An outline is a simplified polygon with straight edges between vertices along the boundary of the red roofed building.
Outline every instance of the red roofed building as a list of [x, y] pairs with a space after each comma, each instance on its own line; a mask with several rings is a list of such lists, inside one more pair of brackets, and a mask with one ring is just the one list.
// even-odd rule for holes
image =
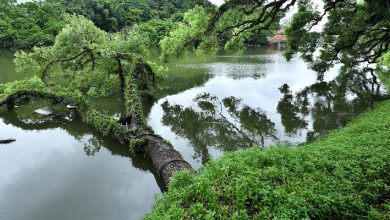
[[268, 40], [269, 44], [273, 46], [277, 46], [279, 48], [285, 47], [287, 42], [287, 35], [286, 37], [285, 32], [282, 28], [281, 30], [277, 31], [275, 36], [271, 37], [268, 38]]

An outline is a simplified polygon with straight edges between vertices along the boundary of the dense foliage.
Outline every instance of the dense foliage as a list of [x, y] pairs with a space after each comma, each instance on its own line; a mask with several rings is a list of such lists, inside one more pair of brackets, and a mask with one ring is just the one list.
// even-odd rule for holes
[[173, 18], [179, 16], [180, 18], [180, 14], [183, 13], [196, 6], [211, 7], [215, 7], [207, 0], [184, 0], [186, 1], [180, 0], [149, 0], [148, 2], [151, 8], [157, 12], [159, 18], [170, 18], [173, 14]]
[[0, 48], [29, 49], [35, 46], [39, 46], [51, 44], [54, 42], [55, 37], [62, 28], [64, 24], [61, 18], [61, 14], [55, 5], [35, 2], [30, 2], [16, 5], [16, 0], [0, 0]]
[[[145, 62], [138, 59], [139, 56], [145, 53], [144, 44], [144, 40], [141, 35], [132, 29], [121, 32], [110, 34], [96, 27], [92, 22], [81, 16], [66, 16], [66, 20], [68, 24], [57, 36], [53, 46], [45, 47], [37, 47], [31, 52], [25, 52], [21, 51], [16, 53], [15, 63], [18, 72], [32, 72], [48, 84], [55, 84], [64, 85], [71, 90], [77, 90], [94, 97], [99, 97], [106, 96], [117, 93], [125, 88], [125, 76], [131, 73], [134, 62]], [[146, 90], [148, 86], [154, 79], [154, 72], [150, 70], [150, 76], [143, 76], [133, 75], [140, 90]]]
[[[320, 77], [330, 68], [336, 64], [341, 63], [346, 67], [353, 71], [359, 69], [361, 72], [372, 71], [375, 66], [369, 66], [378, 62], [380, 57], [390, 49], [390, 10], [388, 1], [325, 1], [323, 12], [316, 10], [312, 4], [304, 4], [300, 3], [298, 12], [293, 18], [287, 33], [289, 37], [288, 49], [286, 53], [287, 58], [291, 58], [293, 54], [300, 52], [302, 58], [310, 64], [312, 69], [319, 73]], [[320, 22], [326, 15], [328, 19], [322, 31], [313, 31], [313, 27]], [[320, 55], [316, 56], [317, 51]]]
[[[196, 50], [206, 44], [223, 44], [225, 49], [236, 50], [243, 47], [245, 39], [249, 37], [253, 31], [268, 30], [279, 23], [280, 19], [291, 9], [295, 6], [298, 8], [287, 28], [288, 44], [286, 56], [289, 60], [297, 53], [318, 73], [320, 80], [327, 70], [337, 64], [341, 63], [352, 71], [371, 72], [375, 70], [375, 64], [383, 54], [389, 50], [390, 44], [390, 10], [388, 1], [349, 1], [339, 0], [333, 1], [323, 0], [323, 8], [319, 9], [313, 0], [289, 0], [263, 1], [251, 0], [247, 1], [237, 0], [226, 1], [213, 15], [201, 18], [203, 23], [207, 23], [207, 28], [197, 29], [193, 31], [187, 30], [186, 36], [192, 39], [186, 39], [187, 42], [196, 42], [198, 43], [183, 46], [181, 41], [177, 41], [174, 34], [166, 51], [173, 57], [180, 55], [187, 47]], [[321, 23], [325, 23], [321, 29]], [[181, 29], [179, 25], [177, 32]]]
[[72, 0], [49, 0], [49, 2], [57, 3], [59, 2], [62, 9], [66, 12], [72, 14], [83, 15], [95, 23], [95, 25], [104, 30], [110, 32], [116, 32], [127, 26], [131, 26], [132, 24], [144, 22], [155, 19], [180, 18], [181, 14], [198, 5], [208, 7], [212, 7], [211, 3], [206, 0], [188, 0], [184, 1], [176, 0], [173, 1], [161, 0], [86, 0], [82, 1]]
[[[135, 133], [112, 118], [91, 108], [86, 100], [86, 96], [100, 97], [115, 94], [122, 94], [126, 103], [126, 115], [143, 121], [140, 93], [151, 88], [156, 78], [157, 66], [141, 58], [147, 54], [145, 48], [161, 44], [163, 61], [176, 57], [189, 47], [199, 53], [212, 53], [221, 48], [234, 51], [242, 48], [247, 44], [256, 44], [254, 36], [264, 40], [271, 32], [279, 27], [278, 22], [293, 5], [298, 5], [298, 11], [294, 16], [287, 30], [289, 41], [286, 55], [288, 59], [298, 52], [322, 78], [324, 72], [335, 64], [343, 63], [342, 76], [356, 74], [355, 82], [364, 81], [366, 71], [374, 75], [373, 65], [380, 61], [382, 79], [388, 83], [389, 54], [381, 57], [389, 49], [390, 29], [389, 6], [381, 2], [363, 1], [325, 1], [324, 12], [318, 11], [309, 0], [250, 1], [230, 0], [217, 10], [204, 0], [191, 1], [143, 0], [102, 0], [72, 1], [54, 0], [16, 4], [14, 0], [0, 0], [0, 48], [29, 48], [29, 52], [18, 51], [15, 61], [18, 71], [35, 72], [35, 77], [29, 80], [0, 85], [0, 105], [10, 108], [28, 96], [44, 98], [77, 106], [83, 120], [107, 136], [114, 137], [127, 144]], [[308, 218], [390, 218], [389, 192], [390, 188], [389, 161], [390, 127], [390, 102], [386, 102], [343, 130], [332, 134], [310, 145], [301, 147], [275, 147], [264, 151], [256, 148], [236, 153], [231, 153], [219, 160], [211, 162], [197, 176], [190, 172], [179, 172], [171, 183], [169, 192], [158, 201], [148, 219], [179, 219], [183, 218], [208, 219], [218, 218], [222, 219], [273, 218], [291, 219]], [[200, 127], [215, 119], [222, 124], [215, 133], [202, 134], [212, 142], [216, 134], [245, 137], [259, 131], [263, 137], [273, 137], [273, 123], [260, 111], [238, 106], [239, 100], [231, 99], [218, 100], [212, 96], [204, 94], [197, 98], [199, 106], [204, 112], [195, 123]], [[287, 87], [282, 87], [283, 101], [278, 106], [278, 111], [290, 111], [288, 116], [296, 117], [295, 123], [289, 127], [290, 133], [306, 124], [296, 116], [300, 110], [307, 109], [308, 94], [313, 93], [326, 96], [335, 87], [336, 81], [326, 84], [327, 91], [316, 91], [316, 85], [306, 88], [294, 98]], [[191, 108], [184, 109], [166, 104], [162, 106], [171, 113], [163, 123], [173, 124], [177, 118], [197, 115]], [[229, 110], [229, 114], [245, 127], [238, 132], [233, 122], [229, 124], [217, 110], [222, 106]], [[320, 100], [312, 111], [326, 111], [328, 106], [337, 104]], [[326, 15], [329, 19], [321, 32], [312, 30]], [[196, 152], [203, 157], [205, 163], [208, 159], [207, 148], [200, 147]], [[252, 115], [260, 119], [254, 127], [250, 124], [253, 120]], [[179, 128], [181, 133], [186, 134], [189, 128]], [[327, 123], [323, 118], [314, 123]], [[312, 136], [318, 136], [319, 132], [313, 131]], [[373, 76], [373, 85], [379, 84]], [[352, 102], [351, 107], [362, 103]], [[232, 143], [238, 140], [226, 138]], [[238, 143], [235, 149], [243, 148]], [[242, 141], [246, 146], [252, 143]], [[343, 95], [350, 91], [342, 90]]]
[[95, 25], [103, 30], [110, 32], [117, 32], [125, 27], [136, 23], [146, 21], [156, 16], [152, 12], [152, 10], [147, 1], [143, 0], [122, 0], [118, 1], [104, 0], [86, 0], [82, 1], [74, 0], [69, 1], [67, 0], [50, 0], [48, 1], [55, 4], [58, 3], [60, 9], [64, 12], [71, 14], [82, 15], [90, 20], [94, 22]]
[[117, 1], [109, 0], [86, 0], [82, 1], [74, 0], [58, 0], [36, 1], [16, 4], [16, 0], [0, 0], [0, 48], [23, 49], [31, 49], [35, 46], [51, 45], [54, 41], [55, 37], [65, 25], [63, 14], [81, 15], [92, 21], [98, 28], [111, 33], [120, 31], [125, 28], [130, 27], [136, 24], [142, 24], [142, 29], [147, 31], [152, 42], [151, 46], [158, 46], [159, 39], [168, 34], [172, 26], [172, 22], [180, 21], [183, 13], [197, 5], [208, 7], [212, 7], [211, 3], [206, 0], [169, 1], [163, 0], [121, 0]]
[[176, 24], [170, 19], [153, 19], [146, 22], [138, 24], [133, 28], [137, 29], [141, 33], [142, 33], [146, 40], [146, 46], [150, 48], [155, 48], [159, 47], [160, 42], [164, 37], [169, 35], [169, 34], [174, 28]]
[[190, 172], [178, 172], [171, 183], [169, 192], [157, 200], [152, 213], [146, 216], [146, 219], [284, 219], [386, 219], [390, 218], [390, 205], [389, 201], [390, 183], [390, 164], [388, 159], [390, 155], [390, 129], [390, 116], [388, 112], [390, 108], [390, 102], [386, 101], [342, 130], [334, 132], [310, 145], [297, 147], [274, 147], [264, 150], [257, 148], [227, 154], [220, 159], [211, 162], [196, 175]]
[[[195, 51], [198, 53], [215, 53], [220, 49], [224, 49], [228, 51], [236, 51], [242, 49], [247, 45], [257, 45], [266, 44], [267, 40], [267, 37], [273, 35], [276, 29], [277, 29], [281, 26], [277, 22], [273, 23], [267, 26], [267, 31], [259, 27], [251, 29], [244, 33], [239, 29], [231, 27], [231, 25], [249, 18], [246, 12], [239, 9], [231, 11], [225, 15], [221, 19], [214, 33], [209, 31], [209, 24], [215, 18], [217, 11], [213, 8], [207, 8], [199, 6], [185, 13], [183, 21], [167, 36], [160, 42], [162, 50], [162, 60], [167, 61], [180, 56], [188, 49]], [[225, 28], [229, 30], [225, 32], [221, 32]]]
[[[195, 48], [199, 54], [205, 51], [215, 52], [218, 48], [215, 44], [216, 39], [207, 40], [203, 38], [205, 32], [207, 28], [207, 20], [211, 18], [213, 11], [202, 7], [197, 7], [185, 13], [183, 21], [179, 26], [160, 42], [162, 50], [161, 58], [166, 61], [167, 60], [178, 55], [188, 47]], [[203, 39], [202, 43], [200, 46], [200, 40], [198, 39]]]
[[42, 81], [39, 77], [34, 77], [27, 80], [17, 81], [0, 85], [0, 108], [5, 107], [12, 108], [16, 105], [23, 104], [30, 99], [35, 98], [42, 98], [50, 100], [54, 103], [63, 103], [78, 107], [77, 108], [78, 112], [83, 120], [85, 122], [89, 124], [105, 136], [115, 138], [121, 142], [129, 145], [129, 140], [133, 134], [130, 130], [125, 127], [112, 118], [92, 108], [88, 103], [83, 94], [78, 91], [71, 91], [61, 86], [49, 86]]

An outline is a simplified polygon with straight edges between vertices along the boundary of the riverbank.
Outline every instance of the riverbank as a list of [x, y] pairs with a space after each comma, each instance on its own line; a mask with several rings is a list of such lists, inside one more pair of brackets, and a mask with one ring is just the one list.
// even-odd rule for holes
[[179, 172], [172, 179], [169, 192], [162, 197], [158, 199], [151, 214], [147, 215], [146, 219], [245, 219], [251, 218], [258, 219], [267, 219], [276, 218], [280, 219], [325, 218], [338, 219], [342, 218], [353, 219], [390, 219], [390, 101], [386, 101], [377, 105], [375, 109], [360, 116], [344, 128], [333, 132], [309, 145], [293, 147], [278, 146], [263, 150], [258, 148], [254, 148], [240, 152], [228, 153], [220, 159], [211, 162], [196, 175], [189, 171]]

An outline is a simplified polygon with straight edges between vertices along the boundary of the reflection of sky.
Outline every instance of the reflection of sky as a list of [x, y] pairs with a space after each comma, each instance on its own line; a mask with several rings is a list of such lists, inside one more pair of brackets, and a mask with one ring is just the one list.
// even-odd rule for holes
[[[239, 63], [232, 63], [220, 62], [205, 64], [199, 64], [199, 68], [203, 69], [213, 77], [203, 85], [198, 87], [193, 88], [178, 94], [169, 96], [158, 101], [152, 109], [149, 119], [149, 124], [161, 135], [171, 141], [177, 150], [181, 152], [196, 168], [200, 164], [192, 158], [194, 152], [186, 139], [178, 136], [172, 132], [170, 128], [163, 125], [161, 121], [164, 113], [161, 104], [167, 100], [172, 105], [177, 104], [186, 107], [192, 107], [197, 110], [196, 105], [193, 100], [198, 94], [205, 93], [209, 93], [217, 97], [221, 100], [227, 97], [233, 96], [242, 99], [242, 104], [255, 109], [259, 108], [266, 113], [267, 117], [274, 123], [277, 130], [277, 135], [283, 139], [292, 142], [305, 142], [305, 132], [292, 137], [284, 133], [284, 128], [281, 122], [281, 117], [277, 110], [277, 106], [282, 96], [279, 90], [280, 86], [287, 83], [293, 92], [297, 92], [306, 86], [310, 85], [316, 81], [317, 76], [313, 71], [309, 70], [306, 64], [301, 59], [294, 59], [289, 62], [284, 59], [281, 54], [266, 54], [258, 56], [258, 64], [252, 62], [253, 56], [250, 56], [251, 60], [251, 64]], [[327, 80], [334, 78], [337, 74], [337, 69], [334, 69], [325, 75]], [[223, 154], [214, 149], [211, 155], [218, 156]], [[188, 68], [195, 68], [196, 65], [192, 64]], [[183, 72], [185, 72], [185, 66], [183, 66]], [[272, 144], [269, 141], [265, 143]]]
[[9, 145], [0, 145], [0, 219], [31, 220], [37, 220], [102, 219], [134, 219], [141, 216], [148, 211], [154, 201], [154, 195], [160, 192], [155, 179], [153, 175], [133, 167], [130, 158], [116, 157], [104, 148], [94, 157], [89, 157], [84, 153], [83, 144], [76, 140], [65, 131], [61, 129], [55, 129], [43, 131], [31, 131], [27, 132], [10, 125], [6, 125], [0, 121], [0, 138], [16, 138], [16, 142]]

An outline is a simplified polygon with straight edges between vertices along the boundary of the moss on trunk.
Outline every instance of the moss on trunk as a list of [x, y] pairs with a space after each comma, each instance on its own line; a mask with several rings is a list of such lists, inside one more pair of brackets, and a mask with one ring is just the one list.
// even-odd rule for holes
[[138, 97], [137, 90], [133, 88], [130, 80], [127, 81], [125, 92], [126, 103], [129, 109], [125, 120], [118, 121], [92, 108], [80, 93], [67, 91], [61, 87], [47, 87], [44, 82], [37, 78], [0, 85], [0, 107], [11, 109], [16, 105], [19, 105], [32, 98], [39, 98], [48, 99], [56, 103], [63, 103], [69, 105], [76, 106], [75, 110], [85, 123], [89, 124], [105, 136], [117, 139], [130, 147], [130, 151], [138, 155], [145, 156], [151, 159], [156, 170], [160, 175], [167, 187], [170, 179], [174, 172], [184, 169], [192, 169], [188, 162], [184, 161], [179, 153], [166, 141], [161, 137], [157, 135], [145, 124], [140, 107], [141, 104]]

